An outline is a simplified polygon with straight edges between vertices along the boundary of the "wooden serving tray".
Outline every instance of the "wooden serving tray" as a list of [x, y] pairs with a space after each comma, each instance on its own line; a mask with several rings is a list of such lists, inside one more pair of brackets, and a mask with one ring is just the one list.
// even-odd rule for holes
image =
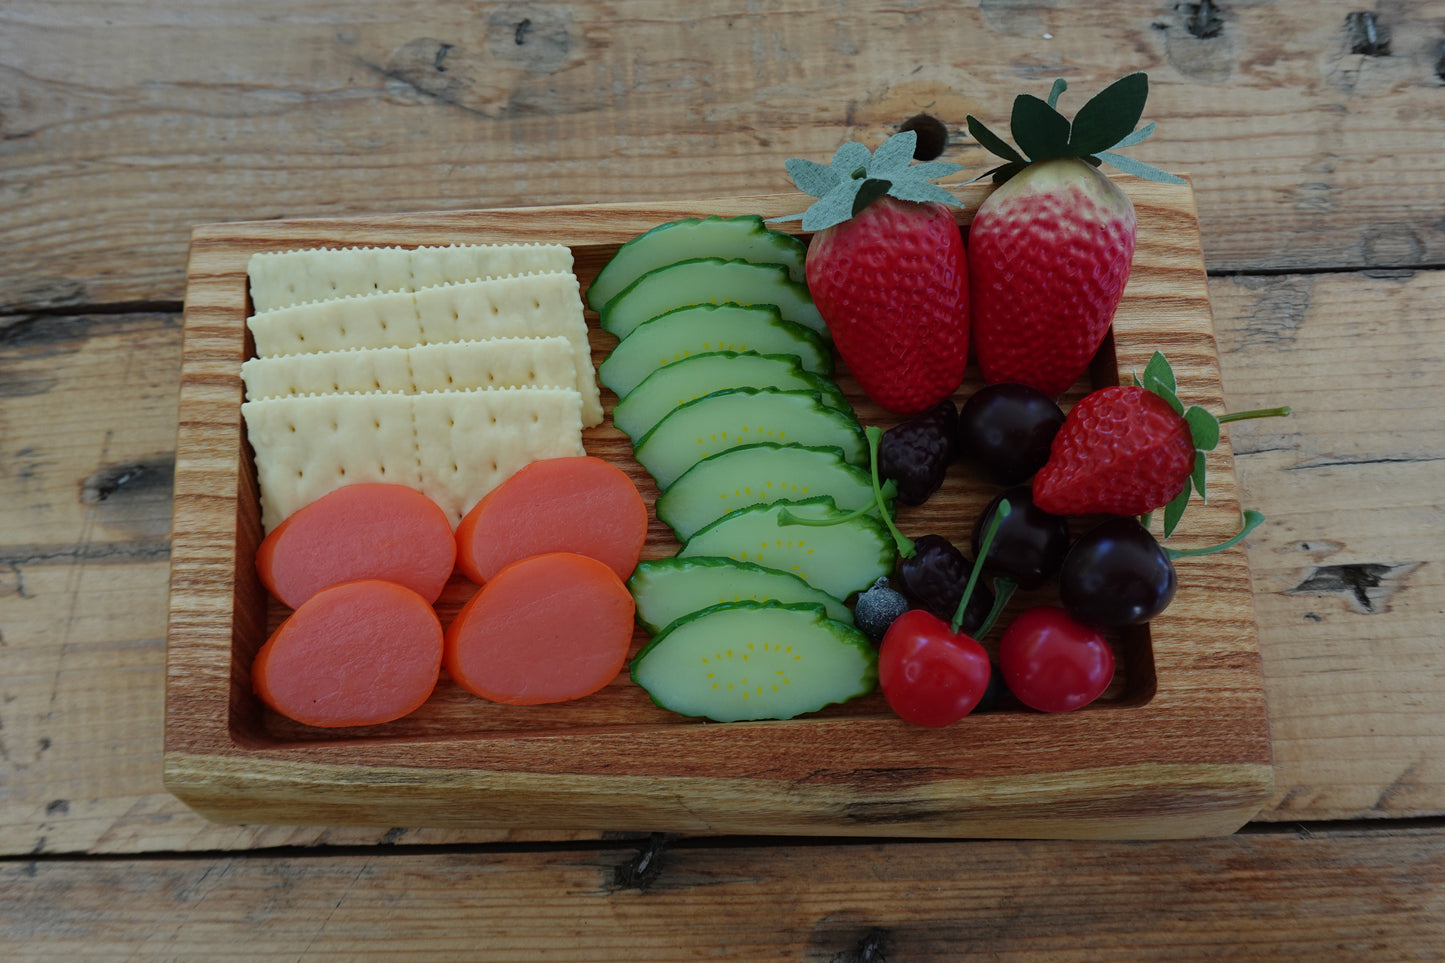
[[[689, 216], [794, 213], [809, 202], [797, 194], [719, 200], [498, 210], [210, 225], [194, 230], [189, 263], [176, 472], [166, 696], [165, 782], [168, 789], [208, 818], [227, 822], [497, 827], [740, 833], [1099, 838], [1189, 837], [1231, 833], [1256, 813], [1272, 788], [1272, 770], [1249, 574], [1243, 549], [1179, 561], [1177, 598], [1160, 619], [1116, 636], [1119, 676], [1101, 701], [1074, 713], [1049, 716], [1009, 705], [934, 731], [894, 718], [878, 694], [792, 721], [722, 724], [686, 719], [657, 708], [624, 674], [594, 697], [556, 706], [508, 707], [477, 700], [444, 678], [429, 703], [393, 724], [352, 730], [311, 729], [275, 715], [253, 696], [248, 669], [258, 648], [286, 612], [262, 590], [251, 561], [261, 538], [256, 477], [242, 422], [240, 364], [249, 356], [247, 258], [256, 251], [318, 246], [438, 244], [538, 240], [569, 244], [583, 288], [621, 243], [662, 222]], [[1074, 396], [1142, 369], [1155, 348], [1170, 356], [1184, 401], [1224, 411], [1192, 190], [1122, 178], [1139, 212], [1135, 266], [1110, 339]], [[976, 514], [997, 491], [967, 465], [955, 465], [943, 490], [924, 506], [900, 511], [900, 528], [914, 536], [936, 531], [965, 547]], [[1192, 505], [1171, 545], [1208, 545], [1233, 535], [1241, 516], [1227, 435], [1210, 458], [1210, 501]], [[625, 468], [651, 504], [656, 489], [610, 420], [586, 434], [587, 449]], [[840, 366], [838, 379], [865, 424], [892, 424]], [[456, 577], [437, 606], [445, 622], [475, 588]], [[667, 557], [678, 546], [654, 519], [644, 557]], [[589, 312], [595, 362], [616, 343]], [[990, 188], [978, 185], [956, 188], [971, 215]], [[1042, 590], [1014, 601], [1013, 608], [1050, 600]], [[972, 373], [959, 401], [978, 386]]]

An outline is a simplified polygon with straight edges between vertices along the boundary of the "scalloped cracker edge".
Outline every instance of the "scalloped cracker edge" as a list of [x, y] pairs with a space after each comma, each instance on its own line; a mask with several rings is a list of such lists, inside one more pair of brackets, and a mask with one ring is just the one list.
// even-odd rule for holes
[[570, 272], [574, 266], [571, 251], [565, 245], [541, 243], [501, 243], [472, 245], [424, 246], [413, 249], [398, 247], [327, 247], [252, 254], [247, 264], [253, 308], [257, 313], [293, 305], [347, 296], [413, 290], [449, 283], [537, 272]]

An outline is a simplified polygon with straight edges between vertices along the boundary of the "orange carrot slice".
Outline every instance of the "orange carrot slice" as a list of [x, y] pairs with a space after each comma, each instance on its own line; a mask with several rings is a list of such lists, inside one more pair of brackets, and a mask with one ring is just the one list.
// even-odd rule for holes
[[362, 580], [325, 588], [300, 605], [263, 645], [252, 667], [253, 687], [260, 698], [275, 711], [304, 724], [321, 727], [363, 726], [389, 722], [411, 713], [428, 699], [438, 679], [443, 649], [443, 635], [439, 619], [425, 598], [405, 587], [381, 580]]
[[623, 668], [633, 632], [634, 602], [622, 581], [609, 566], [591, 557], [573, 553], [550, 553], [519, 560], [496, 574], [463, 607], [446, 632], [444, 663], [450, 676], [467, 691], [490, 701], [514, 705], [534, 705], [582, 698], [606, 686]]
[[637, 565], [647, 534], [647, 509], [638, 490], [626, 474], [612, 464], [592, 456], [570, 456], [536, 461], [520, 469], [479, 501], [457, 526], [457, 568], [478, 585], [495, 576], [504, 566], [528, 556], [552, 552], [569, 552], [590, 556], [608, 565], [623, 580]]
[[265, 587], [278, 599], [294, 609], [324, 587], [361, 579], [382, 579], [406, 586], [433, 603], [438, 598], [452, 572], [455, 561], [456, 543], [447, 514], [426, 496], [404, 485], [365, 483], [342, 487], [296, 511], [267, 535], [257, 552], [256, 569]]

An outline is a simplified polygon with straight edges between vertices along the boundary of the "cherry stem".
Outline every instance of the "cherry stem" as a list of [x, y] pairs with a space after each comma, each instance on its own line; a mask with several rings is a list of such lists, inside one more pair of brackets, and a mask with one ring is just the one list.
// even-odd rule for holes
[[1233, 547], [1246, 537], [1265, 520], [1265, 516], [1260, 512], [1246, 509], [1243, 513], [1243, 524], [1241, 530], [1230, 539], [1212, 546], [1194, 549], [1180, 549], [1164, 548], [1165, 553], [1171, 560], [1181, 558], [1207, 555]]
[[1218, 416], [1218, 422], [1223, 423], [1269, 417], [1285, 417], [1292, 414], [1292, 409], [1287, 406], [1265, 409], [1255, 409]]
[[[983, 538], [969, 577], [950, 624], [950, 631], [955, 634], [959, 633], [967, 604], [983, 571], [982, 560], [987, 557], [993, 541], [1002, 520], [1008, 516], [1011, 511], [1011, 505], [1007, 499], [1002, 499], [992, 517]], [[981, 629], [978, 634], [985, 634]]]
[[977, 640], [986, 637], [996, 623], [1018, 586], [1012, 579], [1000, 576], [994, 579], [995, 602], [992, 608], [974, 635]]
[[[843, 523], [857, 517], [874, 511], [877, 507], [875, 502], [841, 514], [833, 514], [819, 518], [809, 518], [798, 516], [785, 507], [779, 513], [777, 522], [781, 525], [798, 525], [818, 527], [825, 527]], [[890, 479], [881, 487], [881, 493], [885, 501], [896, 497], [896, 483]]]
[[865, 435], [868, 442], [870, 462], [870, 477], [874, 495], [875, 503], [879, 510], [879, 514], [894, 540], [900, 556], [906, 558], [911, 557], [916, 554], [915, 544], [897, 528], [885, 505], [880, 483], [878, 467], [878, 450], [882, 434], [882, 430], [876, 426], [868, 426], [865, 430]]

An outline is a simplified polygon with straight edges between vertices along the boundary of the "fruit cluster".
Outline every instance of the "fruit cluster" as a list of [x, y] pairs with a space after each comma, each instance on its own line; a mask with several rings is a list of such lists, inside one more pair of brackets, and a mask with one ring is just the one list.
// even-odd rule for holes
[[[1205, 455], [1218, 442], [1220, 419], [1198, 407], [1183, 408], [1168, 361], [1158, 353], [1136, 383], [1090, 392], [1065, 415], [1055, 400], [1081, 378], [1106, 335], [1130, 273], [1137, 222], [1129, 196], [1096, 169], [1104, 160], [1135, 175], [1182, 184], [1179, 178], [1112, 152], [1145, 140], [1154, 125], [1137, 129], [1149, 88], [1145, 74], [1132, 74], [1107, 87], [1068, 121], [1055, 107], [1067, 85], [1057, 80], [1047, 100], [1023, 94], [1014, 101], [1011, 132], [1027, 157], [970, 116], [969, 133], [1005, 162], [987, 173], [999, 184], [973, 217], [966, 246], [947, 209], [953, 197], [927, 181], [958, 169], [942, 162], [909, 163], [912, 133], [896, 134], [871, 154], [860, 144], [844, 145], [828, 166], [795, 159], [786, 165], [799, 188], [819, 198], [802, 216], [802, 228], [815, 232], [806, 259], [808, 283], [841, 356], [871, 400], [907, 419], [884, 433], [868, 428], [876, 488], [908, 506], [921, 504], [943, 484], [951, 460], [965, 456], [1005, 489], [986, 508], [972, 531], [973, 562], [940, 534], [910, 539], [896, 529], [880, 499], [878, 509], [894, 536], [899, 556], [892, 580], [880, 580], [858, 599], [854, 620], [880, 644], [878, 675], [885, 698], [901, 717], [922, 725], [947, 725], [972, 711], [1001, 680], [1024, 705], [1051, 712], [1079, 708], [1103, 694], [1114, 674], [1114, 656], [1101, 631], [1149, 621], [1170, 603], [1178, 586], [1171, 556], [1147, 530], [1147, 515], [1163, 507], [1165, 536], [1173, 532], [1194, 490], [1203, 494]], [[1060, 605], [1030, 609], [1014, 619], [1000, 638], [996, 672], [980, 644], [1015, 588], [1039, 588], [1056, 578]], [[986, 387], [954, 408], [971, 345]], [[1070, 516], [1111, 516], [1071, 542]], [[1252, 514], [1232, 545], [1262, 519]]]
[[[900, 557], [893, 579], [880, 579], [856, 602], [855, 621], [880, 646], [879, 678], [886, 700], [901, 717], [922, 725], [945, 725], [993, 703], [1005, 688], [1024, 704], [1040, 711], [1068, 711], [1095, 701], [1112, 682], [1116, 658], [1103, 632], [1153, 620], [1171, 603], [1178, 585], [1172, 557], [1216, 551], [1236, 543], [1262, 519], [1251, 512], [1243, 531], [1222, 545], [1185, 552], [1166, 550], [1136, 517], [1114, 514], [1072, 539], [1069, 514], [1047, 510], [1036, 496], [1038, 481], [1054, 466], [1084, 459], [1076, 449], [1078, 416], [1118, 395], [1110, 389], [1090, 393], [1066, 415], [1053, 399], [1029, 386], [1003, 383], [979, 388], [958, 411], [949, 399], [884, 431], [868, 428], [882, 490], [897, 489], [900, 502], [915, 506], [939, 488], [952, 460], [962, 457], [1003, 488], [977, 517], [970, 539], [971, 561], [943, 535], [928, 534], [912, 540], [894, 530]], [[1032, 607], [1013, 618], [999, 640], [995, 666], [978, 641], [986, 636], [1016, 589], [1032, 590], [1056, 582], [1060, 605]], [[1081, 494], [1088, 515], [1107, 514], [1107, 510]], [[1150, 509], [1176, 496], [1167, 484]], [[1149, 464], [1134, 464], [1133, 476], [1148, 477]], [[1111, 469], [1129, 475], [1120, 463]]]

